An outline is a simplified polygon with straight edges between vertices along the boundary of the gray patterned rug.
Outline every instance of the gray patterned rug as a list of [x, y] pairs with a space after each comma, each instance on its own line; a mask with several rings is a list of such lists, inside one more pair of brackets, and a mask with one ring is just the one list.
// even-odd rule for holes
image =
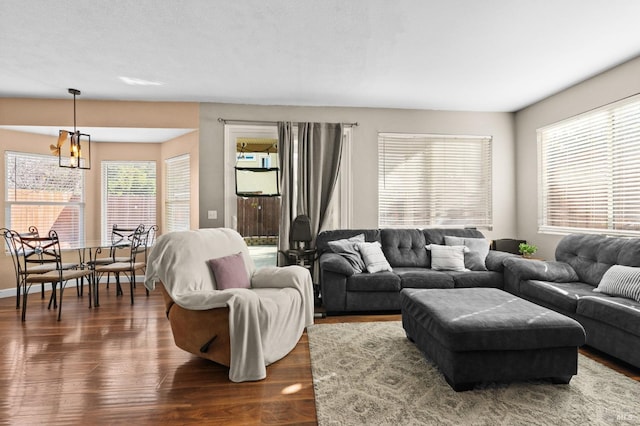
[[640, 425], [640, 384], [582, 355], [579, 358], [579, 371], [569, 385], [554, 385], [544, 381], [481, 385], [470, 391], [457, 393], [451, 389], [435, 366], [406, 338], [400, 322], [374, 322], [366, 323], [318, 324], [308, 328], [308, 333], [318, 421], [320, 425], [576, 425]]

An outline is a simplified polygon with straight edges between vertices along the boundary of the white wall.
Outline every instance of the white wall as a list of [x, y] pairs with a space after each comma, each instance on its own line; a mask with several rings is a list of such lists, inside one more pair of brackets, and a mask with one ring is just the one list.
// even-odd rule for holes
[[562, 235], [538, 234], [537, 229], [538, 208], [537, 195], [537, 150], [536, 129], [621, 99], [640, 92], [640, 58], [636, 58], [524, 109], [516, 113], [515, 123], [516, 131], [516, 183], [517, 236], [539, 246], [538, 256], [549, 259], [555, 258], [555, 249]]
[[[223, 227], [224, 215], [223, 125], [217, 118], [263, 121], [359, 122], [353, 130], [352, 161], [351, 168], [353, 187], [353, 228], [377, 228], [377, 180], [378, 172], [377, 149], [377, 132], [435, 133], [444, 134], [493, 135], [493, 195], [494, 231], [483, 232], [489, 238], [503, 238], [516, 236], [514, 150], [514, 117], [512, 113], [460, 112], [365, 108], [307, 107], [268, 106], [202, 103], [200, 110], [200, 227]], [[218, 210], [218, 220], [207, 219], [207, 210]]]

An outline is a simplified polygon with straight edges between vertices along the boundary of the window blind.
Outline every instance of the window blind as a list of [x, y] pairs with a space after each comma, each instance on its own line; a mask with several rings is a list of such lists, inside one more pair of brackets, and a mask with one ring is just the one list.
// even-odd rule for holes
[[379, 177], [379, 227], [474, 227], [492, 229], [492, 186], [491, 182], [492, 140], [490, 136], [436, 135], [417, 134], [380, 133], [378, 137]]
[[157, 223], [156, 214], [156, 163], [152, 161], [101, 161], [102, 177], [102, 241], [110, 241], [112, 226], [116, 224], [121, 227], [134, 227], [144, 223], [147, 228]]
[[166, 219], [165, 228], [167, 232], [189, 230], [190, 228], [190, 156], [187, 154], [165, 160], [166, 170], [166, 196], [165, 201]]
[[640, 95], [629, 98], [537, 130], [539, 154], [539, 232], [554, 233], [586, 232], [613, 235], [640, 235]]
[[41, 235], [45, 235], [52, 229], [56, 231], [62, 242], [78, 243], [84, 239], [84, 173], [79, 169], [62, 168], [58, 166], [58, 158], [53, 156], [6, 151], [5, 156], [6, 185], [5, 200], [6, 212], [5, 217], [6, 227], [21, 232], [26, 232], [30, 226], [36, 226]]

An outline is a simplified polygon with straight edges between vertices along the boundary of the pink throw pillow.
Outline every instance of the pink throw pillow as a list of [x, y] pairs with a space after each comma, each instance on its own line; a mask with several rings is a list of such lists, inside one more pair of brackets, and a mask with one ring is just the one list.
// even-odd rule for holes
[[243, 257], [241, 252], [236, 254], [209, 260], [207, 262], [215, 278], [218, 290], [223, 290], [231, 288], [250, 288], [250, 283], [243, 258]]

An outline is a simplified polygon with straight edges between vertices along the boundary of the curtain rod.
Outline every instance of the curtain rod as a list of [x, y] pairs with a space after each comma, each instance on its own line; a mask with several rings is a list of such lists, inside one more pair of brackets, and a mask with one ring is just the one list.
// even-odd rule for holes
[[[274, 125], [278, 123], [278, 121], [263, 121], [257, 120], [235, 119], [227, 119], [219, 117], [217, 121], [225, 124], [234, 123], [245, 123], [259, 125], [263, 125], [265, 124], [270, 125]], [[341, 123], [345, 126], [350, 127], [354, 127], [359, 125], [358, 121], [351, 123]]]

